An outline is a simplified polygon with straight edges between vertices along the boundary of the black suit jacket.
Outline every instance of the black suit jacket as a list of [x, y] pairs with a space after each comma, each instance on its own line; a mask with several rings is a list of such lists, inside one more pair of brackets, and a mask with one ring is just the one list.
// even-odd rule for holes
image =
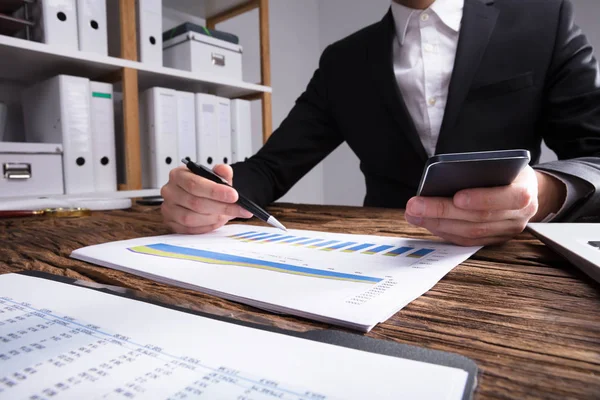
[[[539, 160], [542, 137], [561, 161], [540, 165], [540, 169], [575, 175], [588, 182], [589, 193], [565, 219], [578, 220], [582, 216], [600, 214], [600, 75], [590, 44], [574, 24], [572, 6], [568, 0], [466, 0], [455, 64], [449, 90], [448, 100], [435, 154], [458, 152], [522, 148], [531, 151], [533, 165]], [[268, 204], [286, 193], [297, 181], [345, 140], [360, 160], [360, 167], [365, 176], [367, 192], [364, 205], [403, 209], [410, 197], [415, 195], [427, 156], [397, 86], [392, 66], [392, 42], [396, 35], [391, 10], [381, 21], [329, 46], [322, 54], [317, 71], [287, 117], [257, 154], [246, 162], [234, 165], [234, 186], [262, 205]]]

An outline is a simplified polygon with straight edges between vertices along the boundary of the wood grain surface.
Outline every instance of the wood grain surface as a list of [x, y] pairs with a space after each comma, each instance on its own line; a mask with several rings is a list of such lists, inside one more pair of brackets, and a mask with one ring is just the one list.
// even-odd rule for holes
[[[411, 303], [387, 321], [374, 328], [367, 336], [457, 353], [473, 359], [480, 368], [475, 399], [600, 399], [600, 286], [550, 250], [527, 232], [517, 238], [501, 246], [484, 248], [452, 271], [428, 292]], [[141, 296], [156, 301], [261, 324], [299, 331], [314, 329], [336, 328], [298, 318], [271, 314], [254, 308], [191, 291], [172, 287], [120, 272], [88, 264], [69, 258], [71, 251], [79, 247], [117, 240], [170, 233], [162, 224], [159, 208], [135, 206], [132, 210], [100, 212], [81, 218], [16, 218], [0, 220], [0, 273], [35, 270], [129, 288]], [[400, 210], [279, 204], [269, 209], [288, 228], [420, 238], [431, 238], [427, 231], [409, 226]]]

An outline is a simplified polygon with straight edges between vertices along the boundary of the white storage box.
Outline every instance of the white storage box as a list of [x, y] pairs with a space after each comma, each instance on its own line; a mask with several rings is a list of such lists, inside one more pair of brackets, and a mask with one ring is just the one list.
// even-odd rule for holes
[[0, 178], [0, 197], [32, 196], [64, 194], [62, 158], [62, 146], [58, 144], [26, 143], [20, 143], [0, 142], [0, 166], [2, 174]]
[[242, 81], [242, 46], [194, 32], [187, 32], [164, 42], [163, 47], [163, 58], [164, 66], [199, 73]]

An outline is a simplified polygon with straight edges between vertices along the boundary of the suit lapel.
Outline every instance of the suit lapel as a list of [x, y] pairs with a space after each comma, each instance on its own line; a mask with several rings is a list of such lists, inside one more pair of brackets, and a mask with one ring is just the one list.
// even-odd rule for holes
[[368, 51], [368, 59], [371, 69], [371, 75], [374, 81], [376, 91], [382, 95], [383, 102], [397, 125], [398, 133], [405, 135], [424, 162], [427, 158], [427, 154], [422, 144], [413, 121], [403, 100], [396, 81], [393, 68], [392, 44], [395, 39], [395, 31], [392, 13], [390, 9], [383, 19], [378, 25], [375, 31], [375, 34], [369, 44]]
[[454, 128], [461, 109], [475, 76], [497, 20], [498, 10], [492, 6], [494, 0], [465, 0], [459, 40], [454, 67], [450, 83], [447, 103], [441, 128], [436, 148], [436, 154], [440, 154], [449, 143], [455, 141]]

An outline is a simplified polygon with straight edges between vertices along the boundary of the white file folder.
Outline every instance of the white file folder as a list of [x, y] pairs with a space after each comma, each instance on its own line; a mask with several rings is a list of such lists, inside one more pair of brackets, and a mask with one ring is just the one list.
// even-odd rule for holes
[[230, 100], [226, 98], [217, 97], [218, 111], [218, 126], [219, 124], [218, 133], [219, 131], [218, 140], [218, 152], [217, 163], [230, 164], [232, 159], [231, 148], [231, 121]]
[[140, 62], [157, 66], [163, 66], [162, 33], [162, 4], [161, 0], [136, 0], [137, 10], [137, 15], [139, 59]]
[[99, 82], [90, 82], [91, 121], [93, 152], [95, 192], [113, 192], [117, 190], [117, 174], [115, 140], [115, 122], [113, 92], [113, 85]]
[[77, 20], [79, 39], [79, 50], [97, 53], [103, 55], [108, 55], [107, 17], [107, 13], [106, 0], [77, 0]]
[[95, 191], [94, 177], [93, 148], [91, 130], [90, 105], [90, 81], [85, 78], [63, 75], [59, 75], [28, 88], [23, 91], [23, 106], [26, 136], [28, 142], [49, 143], [63, 143], [63, 170], [66, 194], [81, 193], [91, 193]]
[[140, 137], [142, 156], [142, 175], [144, 188], [160, 188], [168, 182], [170, 170], [181, 164], [177, 160], [179, 150], [178, 144], [177, 101], [177, 92], [172, 89], [154, 87], [143, 92], [140, 97]]
[[231, 137], [232, 163], [244, 161], [251, 157], [253, 155], [252, 146], [251, 113], [251, 101], [236, 99], [231, 101]]
[[218, 162], [218, 155], [219, 151], [218, 142], [218, 110], [217, 97], [213, 95], [201, 93], [196, 93], [196, 121], [197, 143], [197, 158], [199, 163], [212, 169]]
[[195, 114], [196, 110], [195, 103], [195, 94], [191, 93], [178, 91], [177, 96], [178, 135], [179, 154], [178, 161], [185, 158], [189, 161], [196, 161], [197, 154], [196, 131], [196, 119]]
[[42, 42], [54, 46], [59, 46], [65, 49], [75, 50], [79, 50], [78, 40], [77, 17], [76, 4], [75, 0], [38, 0], [33, 3], [31, 8], [32, 18], [36, 23], [32, 33], [32, 37], [34, 41]]

